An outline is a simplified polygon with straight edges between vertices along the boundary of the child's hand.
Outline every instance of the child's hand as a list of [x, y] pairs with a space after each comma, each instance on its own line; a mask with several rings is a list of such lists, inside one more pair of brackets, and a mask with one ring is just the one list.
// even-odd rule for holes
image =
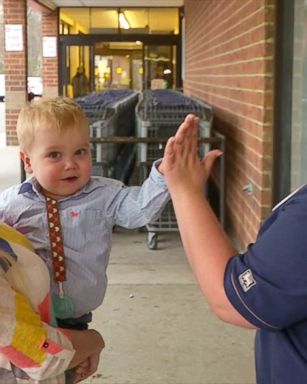
[[163, 175], [164, 175], [163, 164], [163, 158], [162, 160], [157, 167], [157, 170]]
[[74, 383], [76, 383], [80, 382], [84, 380], [90, 376], [95, 373], [98, 367], [100, 356], [100, 351], [99, 353], [97, 352], [88, 357], [85, 361], [79, 364], [74, 370]]

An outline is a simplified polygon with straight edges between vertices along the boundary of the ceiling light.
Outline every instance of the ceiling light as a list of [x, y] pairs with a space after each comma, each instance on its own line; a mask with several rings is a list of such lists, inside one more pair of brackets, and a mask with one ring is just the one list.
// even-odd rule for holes
[[129, 29], [130, 27], [130, 25], [127, 19], [126, 18], [125, 14], [122, 12], [120, 12], [119, 15], [119, 24], [121, 28], [125, 29]]

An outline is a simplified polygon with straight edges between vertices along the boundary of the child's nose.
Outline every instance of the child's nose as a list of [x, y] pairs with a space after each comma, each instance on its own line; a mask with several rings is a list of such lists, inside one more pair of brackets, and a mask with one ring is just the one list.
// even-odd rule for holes
[[71, 169], [76, 167], [76, 163], [74, 159], [75, 158], [67, 158], [65, 164], [65, 168], [67, 169]]

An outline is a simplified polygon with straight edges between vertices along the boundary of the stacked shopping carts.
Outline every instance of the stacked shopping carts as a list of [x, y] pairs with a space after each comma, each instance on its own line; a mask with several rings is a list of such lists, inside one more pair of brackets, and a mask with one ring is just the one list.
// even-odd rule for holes
[[[135, 107], [138, 101], [138, 93], [130, 90], [108, 90], [103, 92], [95, 93], [75, 100], [84, 110], [89, 122], [91, 138], [97, 138], [113, 136], [131, 136], [135, 134]], [[113, 143], [104, 143], [92, 142], [93, 175], [112, 177], [127, 182], [132, 171], [133, 164], [135, 157], [134, 144], [124, 143], [120, 145]]]
[[[164, 148], [167, 138], [175, 134], [179, 126], [183, 121], [187, 114], [192, 113], [199, 117], [199, 136], [203, 138], [211, 136], [211, 129], [213, 116], [211, 107], [208, 105], [199, 101], [194, 98], [188, 97], [177, 91], [173, 90], [160, 89], [158, 90], [146, 90], [141, 94], [139, 102], [136, 107], [136, 121], [137, 137], [149, 138], [149, 142], [138, 144], [137, 162], [140, 168], [140, 183], [146, 178], [153, 161], [163, 157]], [[147, 226], [148, 235], [147, 242], [149, 249], [157, 249], [158, 233], [169, 231], [177, 231], [178, 227], [172, 203], [169, 202], [158, 219]], [[204, 143], [200, 145], [200, 155], [202, 156], [209, 151], [209, 144]]]

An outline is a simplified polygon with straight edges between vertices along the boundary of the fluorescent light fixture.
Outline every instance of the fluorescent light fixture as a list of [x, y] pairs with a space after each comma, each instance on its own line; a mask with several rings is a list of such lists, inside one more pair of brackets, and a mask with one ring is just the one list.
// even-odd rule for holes
[[119, 15], [119, 23], [121, 28], [125, 29], [129, 29], [130, 27], [128, 20], [126, 18], [124, 13], [122, 12], [120, 12]]

